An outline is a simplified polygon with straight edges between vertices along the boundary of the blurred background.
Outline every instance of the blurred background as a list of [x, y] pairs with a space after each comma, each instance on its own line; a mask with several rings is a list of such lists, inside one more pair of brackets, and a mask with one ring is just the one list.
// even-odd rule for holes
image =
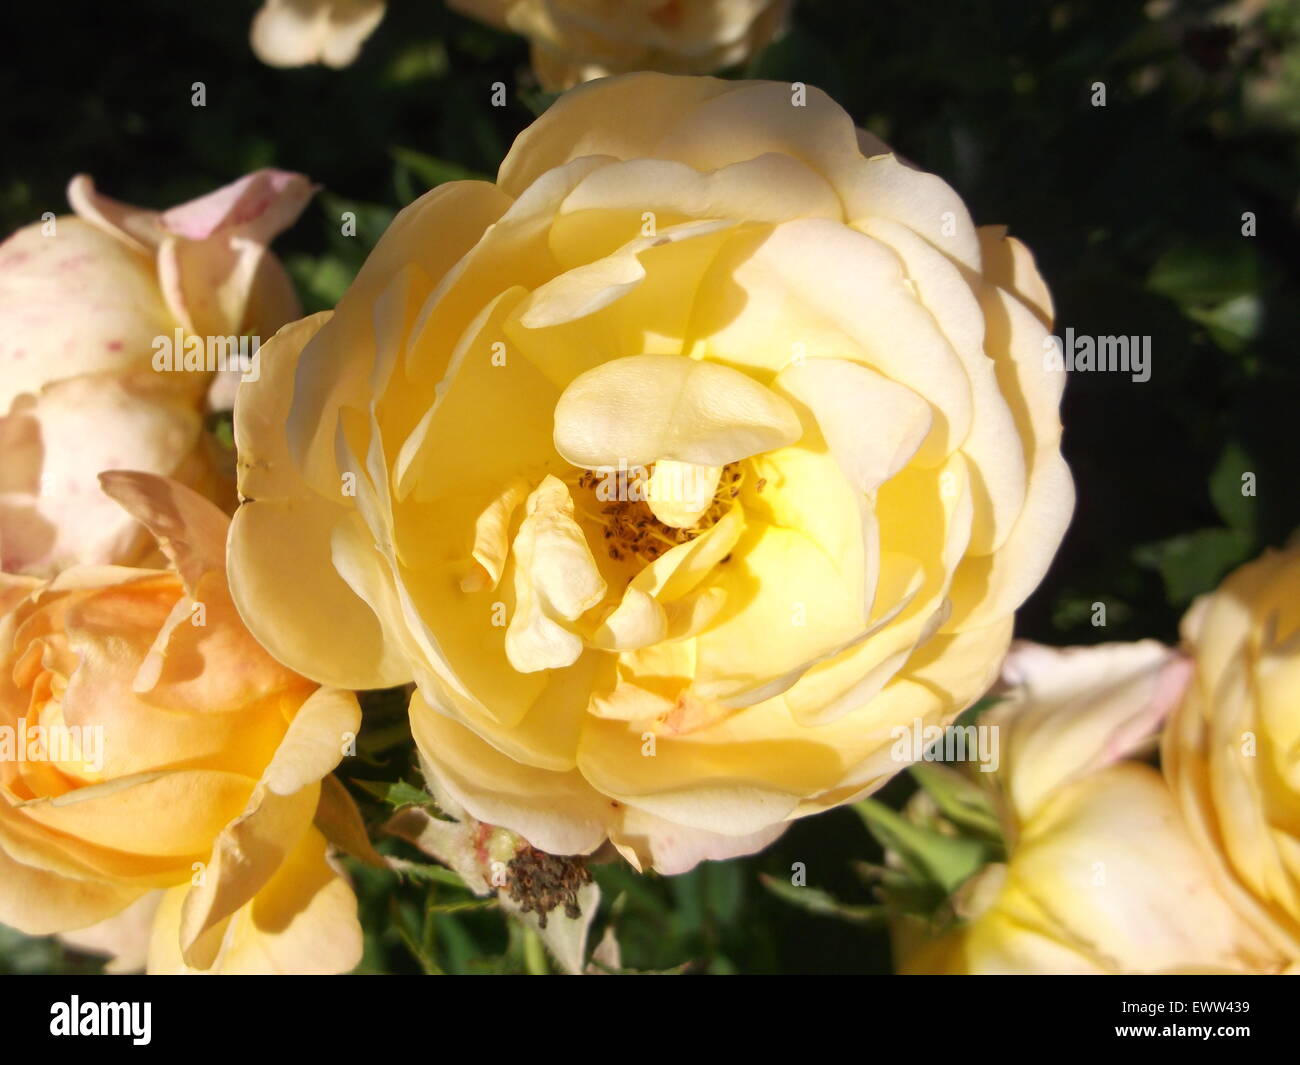
[[[906, 0], [797, 0], [790, 32], [736, 75], [817, 84], [899, 152], [956, 187], [978, 224], [1003, 223], [1032, 249], [1055, 297], [1059, 332], [1152, 337], [1151, 380], [1115, 373], [1073, 375], [1064, 397], [1065, 451], [1078, 485], [1078, 515], [1050, 574], [1018, 618], [1018, 635], [1057, 645], [1152, 637], [1173, 641], [1185, 607], [1237, 564], [1286, 539], [1299, 524], [1300, 244], [1300, 0], [1244, 0], [1240, 3], [1012, 0], [926, 5]], [[530, 75], [526, 42], [456, 16], [438, 0], [396, 0], [352, 67], [272, 70], [252, 56], [247, 35], [257, 0], [185, 5], [172, 0], [7, 4], [0, 18], [9, 51], [0, 74], [0, 228], [6, 234], [50, 211], [65, 214], [67, 179], [86, 171], [109, 196], [153, 208], [179, 203], [264, 165], [305, 172], [323, 187], [298, 224], [276, 242], [309, 312], [333, 305], [396, 210], [441, 181], [492, 174], [515, 135], [552, 101]], [[764, 854], [665, 880], [606, 865], [595, 871], [630, 969], [811, 973], [889, 972], [889, 949], [869, 885], [881, 850], [851, 809], [798, 823]], [[503, 972], [536, 967], [515, 929], [456, 887], [355, 868], [369, 938], [362, 972]], [[340, 771], [373, 822], [402, 802], [401, 781], [415, 782], [398, 695], [371, 695], [360, 756]], [[0, 928], [0, 972], [98, 971], [99, 960]], [[905, 773], [877, 797], [896, 807], [916, 785]], [[780, 893], [799, 861], [814, 892]], [[356, 211], [358, 237], [340, 236], [338, 217]], [[493, 82], [510, 87], [506, 108], [489, 106]], [[206, 84], [206, 107], [191, 106], [193, 82]], [[1255, 474], [1256, 495], [1242, 495], [1244, 473]], [[1094, 626], [1095, 603], [1106, 604], [1106, 626]], [[1105, 84], [1106, 106], [1093, 106], [1096, 82]], [[1254, 214], [1255, 236], [1243, 236], [1244, 213]]]

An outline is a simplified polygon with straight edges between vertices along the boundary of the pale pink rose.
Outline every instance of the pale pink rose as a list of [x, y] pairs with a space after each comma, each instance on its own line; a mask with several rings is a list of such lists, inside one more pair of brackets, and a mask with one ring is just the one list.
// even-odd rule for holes
[[[101, 494], [96, 477], [104, 469], [125, 468], [169, 476], [233, 507], [233, 490], [203, 426], [201, 410], [217, 354], [252, 353], [254, 337], [267, 337], [301, 312], [290, 281], [268, 244], [300, 214], [314, 189], [303, 175], [265, 168], [191, 202], [162, 211], [137, 208], [101, 196], [85, 174], [72, 179], [67, 195], [77, 215], [47, 219], [18, 231], [0, 246], [0, 469], [0, 568], [45, 577], [73, 563], [133, 563], [146, 545], [134, 522]], [[203, 355], [191, 365], [184, 358], [193, 350]]]
[[101, 492], [97, 474], [107, 469], [130, 469], [173, 478], [227, 508], [233, 507], [232, 465], [204, 430], [202, 416], [191, 399], [159, 389], [148, 390], [138, 381], [106, 374], [88, 374], [50, 383], [35, 394], [19, 395], [9, 413], [0, 417], [0, 571], [48, 577], [74, 564], [129, 564], [142, 560], [151, 543], [134, 518]]
[[0, 248], [0, 414], [6, 413], [19, 393], [34, 393], [49, 382], [89, 373], [148, 375], [170, 387], [197, 395], [207, 384], [206, 374], [155, 374], [151, 366], [159, 337], [174, 340], [176, 330], [203, 337], [252, 334], [267, 338], [301, 311], [283, 267], [267, 245], [297, 218], [314, 190], [304, 175], [262, 169], [201, 198], [162, 212], [128, 206], [98, 194], [91, 179], [81, 174], [71, 181], [67, 196], [77, 216], [52, 218], [17, 231]]
[[270, 241], [298, 218], [315, 190], [304, 174], [263, 168], [201, 197], [161, 212], [129, 206], [97, 193], [91, 177], [79, 174], [69, 185], [68, 199], [77, 215], [154, 260], [157, 276], [168, 309], [187, 331], [202, 336], [254, 333], [266, 337], [301, 313], [288, 276], [269, 248]]
[[[170, 336], [178, 324], [165, 304], [152, 263], [132, 248], [79, 219], [64, 217], [19, 230], [0, 246], [0, 384], [0, 414], [7, 412], [21, 393], [35, 394], [48, 383], [85, 374], [149, 374], [155, 336]], [[198, 383], [185, 375], [175, 375], [174, 385], [196, 389]]]

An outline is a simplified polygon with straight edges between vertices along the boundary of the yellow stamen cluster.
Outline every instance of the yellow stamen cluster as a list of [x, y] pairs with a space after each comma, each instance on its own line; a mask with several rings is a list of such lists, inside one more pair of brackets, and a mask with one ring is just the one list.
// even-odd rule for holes
[[672, 548], [695, 538], [719, 521], [740, 494], [744, 478], [742, 463], [734, 462], [724, 467], [712, 503], [695, 524], [688, 528], [676, 528], [658, 520], [646, 499], [648, 484], [654, 465], [629, 470], [619, 484], [626, 488], [627, 498], [605, 499], [598, 490], [614, 475], [596, 470], [582, 470], [575, 486], [591, 494], [594, 510], [577, 503], [577, 509], [592, 522], [602, 527], [608, 556], [616, 561], [635, 558], [649, 564]]

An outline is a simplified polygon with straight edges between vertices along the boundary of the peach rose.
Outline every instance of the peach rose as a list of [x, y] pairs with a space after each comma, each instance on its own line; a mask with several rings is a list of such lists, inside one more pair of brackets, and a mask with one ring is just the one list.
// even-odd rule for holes
[[[329, 862], [318, 809], [342, 791], [321, 789], [359, 725], [359, 707], [352, 693], [317, 687], [271, 660], [240, 623], [227, 590], [224, 568], [226, 517], [210, 503], [177, 484], [139, 473], [106, 473], [104, 488], [151, 531], [175, 567], [169, 571], [76, 566], [48, 582], [0, 574], [0, 921], [34, 935], [92, 928], [133, 908], [133, 917], [155, 906], [147, 965], [151, 972], [339, 972], [359, 961], [361, 940], [351, 888]], [[110, 939], [108, 929], [81, 934], [90, 946]]]

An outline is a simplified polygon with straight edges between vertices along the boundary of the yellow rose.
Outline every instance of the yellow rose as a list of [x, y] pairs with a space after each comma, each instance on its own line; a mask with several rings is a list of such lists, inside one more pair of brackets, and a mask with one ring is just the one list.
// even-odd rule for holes
[[739, 64], [761, 50], [783, 30], [792, 0], [447, 0], [453, 9], [530, 39], [533, 66], [544, 88], [556, 91], [611, 74], [642, 70], [684, 74], [704, 74]]
[[1013, 612], [1043, 576], [1070, 515], [1074, 493], [1059, 450], [1061, 375], [1042, 368], [1050, 307], [1027, 250], [998, 230], [976, 230], [950, 187], [889, 155], [819, 91], [794, 107], [788, 85], [640, 74], [588, 84], [564, 97], [516, 141], [495, 183], [453, 182], [437, 188], [400, 213], [335, 311], [286, 327], [265, 347], [262, 379], [242, 386], [235, 411], [243, 505], [232, 524], [231, 588], [247, 625], [279, 660], [323, 683], [359, 689], [417, 682], [410, 718], [417, 742], [444, 786], [477, 819], [510, 828], [549, 853], [589, 853], [609, 837], [633, 863], [669, 871], [763, 847], [787, 822], [870, 793], [901, 767], [891, 752], [894, 726], [946, 721], [985, 691], [1008, 644]]
[[1224, 887], [1259, 931], [1292, 960], [1300, 961], [1300, 546], [1271, 552], [1231, 574], [1216, 592], [1197, 601], [1183, 621], [1183, 640], [1195, 663], [1195, 679], [1165, 732], [1162, 753], [1165, 775], [1193, 831], [1220, 873]]
[[[352, 693], [317, 687], [271, 660], [239, 623], [223, 574], [226, 516], [199, 496], [163, 479], [136, 473], [105, 473], [104, 488], [148, 527], [175, 565], [174, 571], [75, 566], [48, 583], [0, 574], [0, 921], [34, 935], [72, 931], [155, 906], [148, 956], [150, 972], [332, 972], [350, 969], [359, 961], [361, 940], [352, 890], [327, 861], [325, 836], [314, 826], [342, 801], [340, 788], [322, 786], [359, 724], [360, 710]], [[96, 944], [109, 934], [90, 931], [81, 939]]]
[[980, 718], [980, 726], [999, 730], [1001, 765], [989, 787], [998, 797], [1007, 849], [1007, 862], [988, 865], [960, 887], [954, 900], [957, 925], [935, 936], [915, 917], [895, 921], [895, 951], [900, 972], [964, 974], [1025, 973], [1118, 974], [1162, 971], [1271, 972], [1280, 969], [1284, 961], [1251, 930], [1217, 888], [1212, 868], [1185, 826], [1173, 798], [1154, 768], [1125, 758], [1148, 742], [1188, 681], [1188, 665], [1178, 655], [1154, 641], [1059, 650], [1022, 644], [1009, 655], [1004, 676], [1015, 685], [1006, 699]]

